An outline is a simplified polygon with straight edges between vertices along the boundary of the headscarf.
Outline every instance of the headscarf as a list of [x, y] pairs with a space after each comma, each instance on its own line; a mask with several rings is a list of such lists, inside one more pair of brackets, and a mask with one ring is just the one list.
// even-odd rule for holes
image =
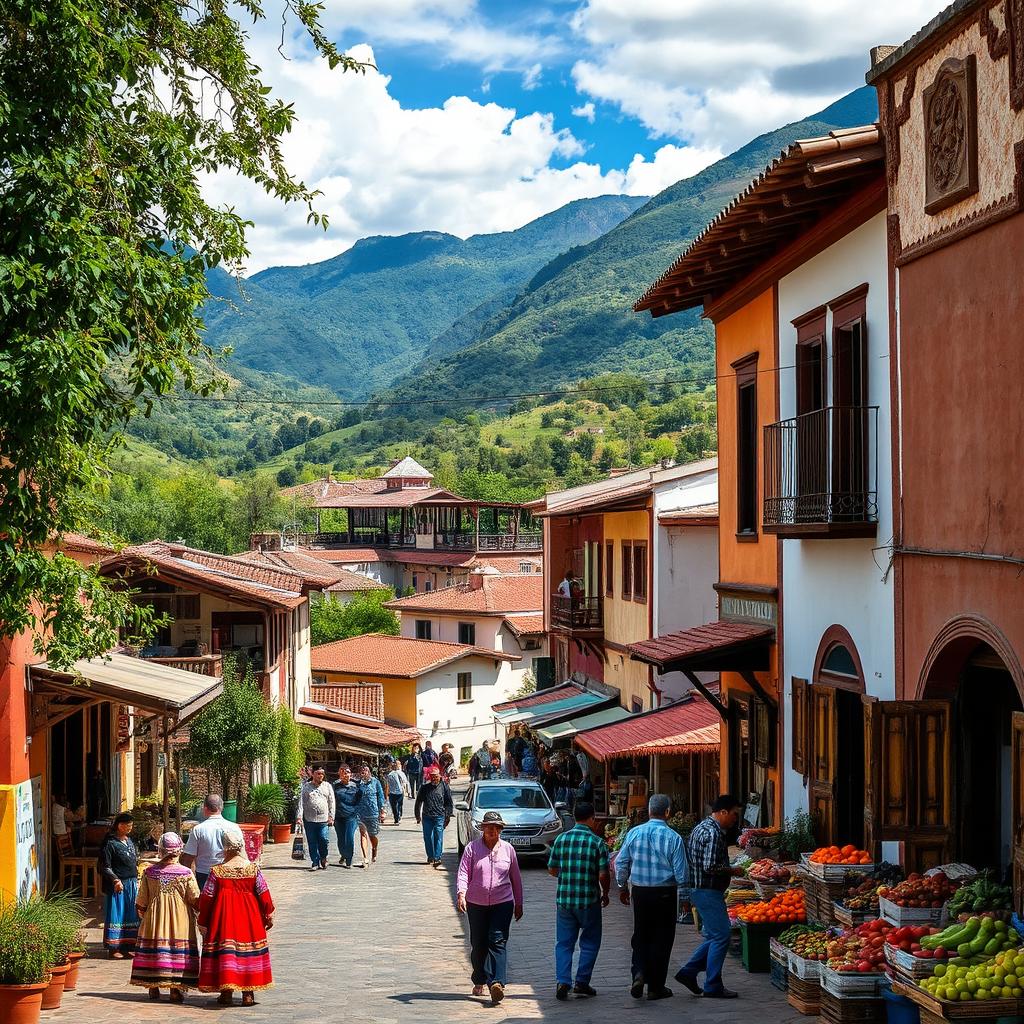
[[440, 779], [441, 773], [438, 765], [435, 764], [428, 767], [426, 770], [428, 777], [434, 778], [435, 781]]
[[181, 838], [176, 832], [169, 831], [162, 834], [158, 841], [158, 849], [161, 854], [166, 856], [170, 854], [177, 855], [182, 852], [184, 844]]
[[240, 851], [244, 852], [244, 838], [240, 830], [229, 829], [225, 829], [222, 834], [222, 848], [226, 851]]

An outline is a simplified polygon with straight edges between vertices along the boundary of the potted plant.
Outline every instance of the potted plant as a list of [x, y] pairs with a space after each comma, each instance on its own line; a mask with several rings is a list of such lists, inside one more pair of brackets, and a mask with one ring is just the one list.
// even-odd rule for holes
[[84, 919], [80, 904], [67, 893], [59, 893], [46, 897], [35, 897], [20, 905], [19, 912], [27, 927], [39, 928], [47, 947], [51, 979], [42, 997], [41, 1008], [45, 1010], [58, 1008], [62, 1001], [66, 977], [71, 967], [70, 955], [73, 951]]
[[80, 962], [86, 955], [86, 932], [80, 928], [76, 934], [73, 947], [68, 956], [70, 966], [68, 972], [65, 976], [64, 985], [64, 991], [75, 991], [77, 984]]
[[286, 809], [286, 802], [284, 792], [281, 786], [275, 783], [260, 783], [250, 787], [246, 796], [246, 807], [250, 821], [263, 825], [265, 831], [271, 822], [283, 822]]

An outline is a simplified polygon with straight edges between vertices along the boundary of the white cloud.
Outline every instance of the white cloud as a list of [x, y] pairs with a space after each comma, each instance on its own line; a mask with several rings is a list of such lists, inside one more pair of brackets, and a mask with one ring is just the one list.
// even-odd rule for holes
[[822, 108], [863, 81], [870, 46], [884, 42], [900, 43], [936, 13], [936, 0], [905, 0], [898, 4], [865, 3], [861, 0], [832, 0], [828, 3], [809, 4], [804, 0], [610, 0], [586, 0], [572, 19], [572, 27], [585, 52], [573, 66], [573, 79], [581, 93], [616, 105], [625, 113], [639, 119], [653, 135], [727, 149], [743, 144], [752, 136]]
[[595, 109], [595, 105], [592, 100], [577, 107], [573, 107], [571, 111], [573, 115], [584, 119], [591, 123], [594, 123], [596, 114]]
[[529, 91], [535, 89], [540, 85], [543, 67], [540, 63], [534, 63], [523, 73], [522, 86], [524, 90]]

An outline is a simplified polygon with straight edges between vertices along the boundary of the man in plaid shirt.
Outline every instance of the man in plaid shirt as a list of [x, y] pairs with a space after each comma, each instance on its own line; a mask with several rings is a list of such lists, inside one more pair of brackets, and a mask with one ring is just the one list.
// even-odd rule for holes
[[557, 978], [556, 999], [567, 1000], [572, 982], [572, 967], [574, 950], [579, 940], [579, 958], [573, 992], [578, 996], [590, 997], [597, 994], [590, 982], [600, 947], [602, 934], [602, 908], [609, 905], [610, 872], [607, 845], [594, 831], [594, 807], [590, 803], [578, 802], [574, 810], [575, 827], [557, 837], [552, 846], [548, 867], [549, 873], [558, 879], [556, 894], [556, 938], [555, 953]]

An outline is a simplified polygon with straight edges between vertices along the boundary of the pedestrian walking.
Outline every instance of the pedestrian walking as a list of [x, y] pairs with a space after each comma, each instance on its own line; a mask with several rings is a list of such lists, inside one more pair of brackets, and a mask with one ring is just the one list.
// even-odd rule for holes
[[107, 833], [100, 851], [97, 867], [101, 877], [104, 896], [104, 922], [103, 943], [112, 959], [123, 959], [125, 955], [132, 956], [136, 943], [139, 924], [136, 908], [138, 888], [138, 851], [131, 837], [133, 819], [130, 813], [122, 812], [115, 817], [113, 824]]
[[473, 996], [482, 996], [488, 988], [493, 1004], [501, 1002], [507, 982], [507, 946], [512, 918], [519, 922], [523, 915], [523, 887], [515, 848], [500, 838], [505, 824], [498, 811], [487, 811], [476, 826], [482, 834], [466, 846], [460, 864], [457, 879], [457, 911], [467, 914], [470, 931]]
[[395, 762], [387, 776], [387, 798], [390, 804], [395, 826], [400, 824], [404, 808], [404, 800], [407, 796], [411, 796], [409, 780], [399, 764]]
[[[372, 852], [372, 863], [377, 861], [380, 826], [384, 820], [386, 804], [384, 790], [379, 780], [373, 776], [369, 764], [362, 764], [360, 771], [360, 778], [357, 784], [360, 796], [357, 812], [361, 832], [367, 835]], [[363, 846], [363, 868], [368, 866], [366, 846]]]
[[632, 982], [629, 993], [635, 998], [642, 998], [646, 983], [648, 1000], [656, 1000], [671, 997], [672, 992], [665, 984], [675, 934], [678, 909], [678, 889], [688, 886], [686, 855], [681, 837], [666, 824], [671, 808], [669, 796], [653, 793], [648, 802], [648, 821], [628, 831], [616, 859], [615, 872], [622, 904], [633, 906], [634, 926], [632, 938]]
[[440, 775], [440, 769], [435, 765], [427, 770], [427, 779], [417, 795], [414, 811], [417, 823], [422, 825], [426, 858], [426, 863], [438, 868], [442, 862], [444, 830], [448, 825], [454, 813], [454, 806], [449, 785]]
[[[558, 879], [556, 891], [556, 935], [555, 952], [556, 974], [556, 999], [567, 1000], [571, 988], [576, 996], [590, 997], [597, 994], [590, 984], [600, 947], [602, 935], [602, 909], [609, 905], [610, 874], [607, 844], [594, 831], [594, 806], [580, 801], [574, 809], [575, 826], [557, 837], [552, 845], [548, 866], [549, 873]], [[579, 943], [579, 960], [573, 985], [573, 956], [578, 939]]]
[[451, 751], [452, 749], [452, 744], [446, 743], [442, 745], [442, 750], [438, 757], [438, 765], [441, 771], [442, 778], [447, 779], [450, 777], [450, 773], [454, 765], [454, 756]]
[[[693, 993], [709, 998], [737, 998], [737, 993], [725, 988], [721, 975], [729, 945], [731, 932], [724, 894], [732, 877], [743, 875], [743, 869], [731, 867], [728, 855], [728, 833], [738, 825], [741, 803], [731, 795], [720, 795], [712, 805], [711, 814], [695, 827], [687, 842], [690, 877], [689, 900], [699, 913], [704, 941], [675, 975], [676, 979]], [[706, 974], [702, 990], [697, 980], [700, 973]]]
[[313, 771], [311, 779], [302, 785], [300, 796], [300, 808], [311, 861], [310, 871], [325, 870], [328, 863], [329, 852], [328, 829], [334, 824], [335, 812], [335, 798], [333, 786], [325, 782], [325, 772], [322, 766], [317, 766]]
[[147, 988], [152, 1001], [160, 1000], [160, 988], [169, 988], [170, 1003], [183, 1003], [186, 990], [198, 986], [200, 959], [196, 918], [201, 893], [192, 870], [178, 862], [184, 845], [177, 833], [167, 832], [161, 836], [158, 845], [159, 861], [145, 870], [139, 887], [136, 903], [140, 924], [129, 984]]
[[424, 771], [430, 767], [438, 765], [439, 761], [439, 756], [432, 746], [432, 741], [427, 740], [421, 756]]
[[201, 891], [213, 866], [223, 861], [223, 834], [229, 829], [241, 835], [241, 831], [235, 823], [223, 818], [223, 799], [217, 794], [207, 794], [203, 806], [203, 821], [193, 828], [186, 842], [180, 858], [180, 865], [194, 870], [198, 887]]
[[339, 853], [338, 865], [350, 869], [353, 863], [355, 838], [358, 828], [358, 807], [361, 800], [361, 794], [359, 788], [352, 778], [351, 770], [346, 763], [338, 768], [338, 777], [333, 785], [335, 797], [335, 819], [334, 823]]
[[411, 795], [415, 797], [422, 783], [422, 777], [423, 765], [421, 749], [420, 743], [413, 743], [410, 753], [405, 762], [405, 771], [409, 780]]
[[522, 752], [520, 773], [521, 777], [528, 779], [534, 779], [538, 778], [539, 772], [539, 767], [535, 751], [532, 745], [524, 741]]
[[471, 782], [474, 782], [478, 780], [479, 774], [479, 753], [473, 753], [468, 763], [468, 770]]
[[255, 1003], [254, 992], [272, 987], [273, 982], [267, 933], [273, 924], [274, 905], [266, 882], [258, 866], [248, 861], [244, 853], [244, 843], [240, 834], [228, 833], [224, 839], [224, 861], [213, 868], [201, 895], [198, 923], [204, 937], [198, 988], [202, 992], [220, 992], [220, 1005], [231, 1005], [234, 991], [242, 991], [242, 1006], [251, 1006]]

